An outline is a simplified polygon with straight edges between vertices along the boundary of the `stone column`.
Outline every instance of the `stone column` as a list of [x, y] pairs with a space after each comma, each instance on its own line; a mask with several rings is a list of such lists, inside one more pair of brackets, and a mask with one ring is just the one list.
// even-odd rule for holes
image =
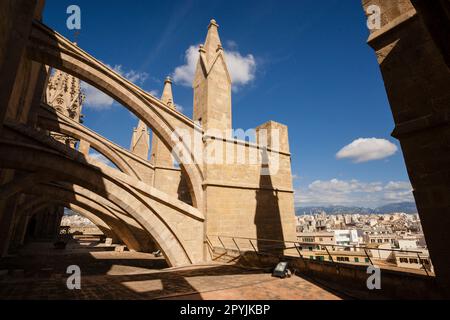
[[31, 104], [29, 111], [24, 120], [26, 120], [29, 125], [35, 127], [37, 123], [38, 111], [40, 107], [42, 101], [45, 96], [45, 93], [48, 82], [49, 76], [49, 68], [44, 65], [39, 65], [39, 70], [38, 72], [34, 90], [34, 93], [32, 97]]
[[88, 142], [84, 140], [80, 140], [79, 145], [78, 151], [82, 153], [83, 155], [88, 156], [90, 151], [90, 146], [89, 142]]
[[19, 66], [23, 55], [25, 51], [26, 45], [31, 28], [31, 23], [35, 13], [37, 0], [2, 0], [0, 3], [0, 86], [0, 132], [2, 127], [7, 108], [10, 100]]
[[[8, 252], [10, 237], [13, 230], [13, 226], [14, 216], [18, 199], [17, 195], [11, 197], [6, 199], [0, 200], [0, 257], [5, 256]], [[0, 187], [14, 179], [14, 171], [7, 169], [1, 171], [0, 178]]]
[[52, 223], [52, 226], [49, 234], [52, 239], [56, 239], [58, 237], [61, 224], [64, 213], [64, 207], [60, 206], [56, 206], [55, 208], [55, 212]]
[[16, 219], [14, 229], [10, 243], [10, 249], [9, 247], [10, 252], [15, 252], [23, 243], [25, 233], [27, 224], [27, 216], [26, 214], [22, 212], [18, 213], [16, 211]]
[[[400, 140], [407, 169], [414, 190], [414, 194], [431, 258], [435, 268], [437, 279], [443, 288], [450, 288], [450, 166], [450, 71], [448, 63], [448, 35], [444, 44], [440, 36], [450, 33], [449, 17], [450, 7], [443, 1], [402, 0], [398, 1], [363, 0], [365, 10], [371, 5], [378, 5], [381, 10], [381, 30], [372, 30], [368, 43], [376, 52], [383, 76], [395, 123], [394, 137]], [[430, 15], [436, 18], [430, 23]]]

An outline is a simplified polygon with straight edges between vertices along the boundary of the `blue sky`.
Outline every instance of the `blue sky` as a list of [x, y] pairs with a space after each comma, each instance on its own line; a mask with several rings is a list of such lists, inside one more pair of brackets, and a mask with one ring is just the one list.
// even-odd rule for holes
[[[286, 1], [126, 1], [83, 1], [47, 0], [44, 22], [70, 39], [74, 40], [74, 32], [66, 28], [66, 8], [74, 3], [81, 8], [81, 31], [77, 39], [79, 46], [126, 76], [149, 92], [160, 95], [166, 75], [175, 76], [174, 99], [186, 115], [192, 116], [192, 89], [186, 85], [186, 76], [182, 71], [188, 71], [189, 48], [204, 42], [210, 18], [215, 18], [220, 26], [219, 32], [227, 54], [232, 59], [236, 86], [233, 91], [233, 127], [246, 129], [253, 128], [269, 120], [273, 120], [288, 125], [297, 205], [355, 205], [373, 207], [387, 203], [412, 200], [409, 181], [398, 142], [390, 136], [394, 124], [379, 68], [373, 50], [365, 43], [369, 33], [360, 0], [329, 0], [320, 2], [312, 0]], [[88, 102], [83, 111], [86, 125], [125, 147], [129, 147], [132, 130], [137, 121], [126, 109], [87, 88]], [[361, 140], [351, 143], [360, 138], [375, 138], [378, 140]]]

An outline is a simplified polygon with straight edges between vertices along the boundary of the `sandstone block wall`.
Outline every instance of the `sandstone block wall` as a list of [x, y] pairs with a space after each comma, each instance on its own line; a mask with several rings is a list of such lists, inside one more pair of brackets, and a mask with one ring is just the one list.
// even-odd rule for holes
[[[234, 140], [209, 139], [206, 143], [207, 147], [213, 145], [215, 150], [221, 150], [226, 154], [226, 148], [234, 148], [235, 152], [232, 161], [225, 159], [223, 164], [205, 164], [205, 169], [206, 229], [207, 235], [217, 235], [280, 240], [295, 240], [295, 222], [294, 199], [291, 170], [290, 154], [274, 150], [267, 150], [268, 167], [277, 167], [270, 175], [261, 174], [266, 167], [262, 162], [264, 151], [256, 145]], [[240, 164], [239, 154], [244, 154], [245, 164]]]

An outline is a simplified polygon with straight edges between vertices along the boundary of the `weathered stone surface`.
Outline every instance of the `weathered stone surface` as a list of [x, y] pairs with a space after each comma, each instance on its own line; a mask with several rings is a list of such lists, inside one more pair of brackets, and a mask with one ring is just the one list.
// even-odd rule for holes
[[[92, 220], [107, 235], [109, 243], [119, 240], [131, 250], [146, 251], [161, 249], [169, 264], [175, 266], [203, 262], [212, 258], [207, 253], [205, 240], [208, 233], [260, 238], [295, 239], [294, 203], [287, 127], [272, 121], [258, 127], [257, 132], [268, 132], [268, 139], [251, 143], [231, 137], [231, 82], [219, 36], [217, 23], [211, 20], [205, 44], [202, 48], [194, 85], [194, 121], [175, 110], [171, 79], [166, 79], [161, 99], [157, 99], [128, 81], [63, 37], [35, 20], [27, 46], [27, 57], [22, 60], [19, 69], [20, 80], [13, 90], [4, 137], [9, 139], [0, 142], [0, 167], [38, 173], [26, 174], [22, 180], [11, 178], [0, 192], [0, 199], [11, 200], [11, 196], [25, 195], [27, 200], [18, 206], [18, 214], [5, 221], [5, 226], [14, 230], [6, 236], [17, 246], [23, 243], [25, 234], [30, 223], [38, 223], [39, 234], [51, 235], [58, 221], [48, 209], [63, 206], [74, 209]], [[79, 80], [85, 81], [114, 98], [137, 115], [140, 120], [133, 134], [130, 151], [125, 150], [80, 124], [82, 97]], [[57, 69], [50, 78], [44, 101], [37, 105], [36, 100], [48, 69], [44, 64]], [[97, 150], [111, 161], [119, 170], [111, 168], [88, 157], [91, 148]], [[194, 141], [172, 139], [172, 134], [179, 129], [200, 137], [200, 146]], [[190, 163], [177, 159], [181, 168], [175, 168], [172, 152], [177, 146], [183, 155], [195, 161]], [[213, 163], [205, 161], [210, 150], [223, 150]], [[149, 127], [153, 132], [151, 159], [147, 159], [149, 151]], [[33, 120], [25, 121], [30, 113]]]
[[10, 101], [12, 97], [17, 75], [20, 74], [20, 64], [24, 61], [23, 56], [27, 44], [28, 36], [31, 30], [31, 22], [35, 13], [37, 1], [35, 0], [30, 1], [24, 0], [7, 0], [0, 3], [0, 30], [3, 30], [0, 34], [0, 126], [0, 131], [5, 116], [7, 112]]
[[[448, 62], [448, 36], [445, 45], [440, 41], [442, 36], [450, 31], [450, 18], [448, 1], [431, 1], [411, 0], [393, 1], [369, 0], [362, 3], [365, 9], [370, 5], [379, 5], [382, 13], [382, 28], [371, 32], [369, 43], [377, 54], [396, 126], [392, 135], [400, 140], [407, 168], [414, 190], [414, 194], [425, 235], [438, 280], [446, 288], [450, 288], [450, 252], [448, 232], [450, 225], [449, 199], [450, 189], [450, 73]], [[436, 33], [435, 24], [439, 24], [441, 30]], [[429, 21], [430, 14], [437, 20]]]
[[200, 46], [200, 58], [197, 64], [193, 85], [194, 93], [194, 109], [193, 120], [199, 122], [205, 131], [211, 130], [215, 130], [219, 136], [227, 137], [227, 130], [232, 129], [231, 98], [231, 80], [226, 63], [225, 53], [222, 47], [218, 31], [218, 25], [215, 20], [211, 20], [204, 46]]

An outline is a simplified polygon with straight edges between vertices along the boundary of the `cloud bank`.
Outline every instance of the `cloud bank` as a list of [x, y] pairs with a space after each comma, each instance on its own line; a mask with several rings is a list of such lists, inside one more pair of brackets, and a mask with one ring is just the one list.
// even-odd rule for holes
[[406, 181], [391, 181], [387, 183], [377, 182], [363, 182], [356, 180], [346, 180], [333, 179], [325, 181], [319, 180], [314, 181], [306, 188], [299, 188], [296, 192], [295, 202], [303, 206], [322, 206], [337, 205], [356, 206], [369, 207], [373, 208], [379, 206], [390, 203], [405, 202], [409, 202], [414, 201], [411, 184]]

